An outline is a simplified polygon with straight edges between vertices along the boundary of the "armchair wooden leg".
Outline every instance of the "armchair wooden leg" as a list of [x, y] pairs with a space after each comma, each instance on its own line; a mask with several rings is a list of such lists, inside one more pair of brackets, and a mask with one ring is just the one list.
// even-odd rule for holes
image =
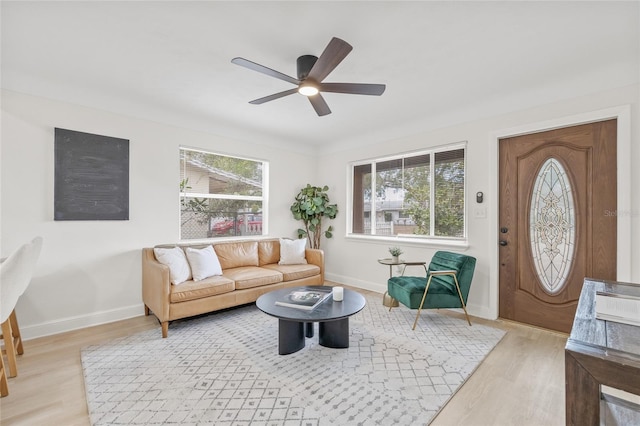
[[453, 275], [456, 286], [457, 291], [461, 302], [462, 307], [469, 325], [470, 326], [472, 325], [470, 321], [470, 319], [466, 309], [466, 305], [463, 299], [459, 285], [459, 284], [455, 275]]
[[427, 281], [426, 285], [420, 305], [418, 309], [418, 313], [417, 313], [412, 329], [414, 331], [420, 316], [420, 313], [424, 304], [426, 298], [427, 292], [431, 283], [432, 275], [430, 275]]
[[150, 310], [148, 306], [146, 304], [144, 307], [145, 312], [145, 316], [149, 316], [150, 314]]
[[167, 338], [168, 334], [168, 328], [169, 322], [167, 321], [161, 323], [162, 329], [162, 336], [163, 338]]
[[7, 376], [3, 358], [0, 354], [0, 397], [3, 397], [8, 395], [9, 394]]
[[7, 376], [9, 377], [13, 377], [17, 376], [17, 369], [16, 354], [14, 345], [14, 341], [12, 335], [10, 318], [7, 318], [7, 320], [1, 324], [3, 339], [5, 348], [3, 352], [7, 355], [9, 370]]

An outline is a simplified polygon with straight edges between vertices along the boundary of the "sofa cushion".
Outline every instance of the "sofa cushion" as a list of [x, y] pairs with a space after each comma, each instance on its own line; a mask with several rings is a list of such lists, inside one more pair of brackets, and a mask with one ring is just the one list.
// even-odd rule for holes
[[189, 280], [178, 286], [171, 286], [170, 293], [170, 303], [176, 303], [199, 299], [224, 293], [232, 292], [235, 288], [234, 281], [222, 276], [214, 276], [198, 281]]
[[220, 263], [212, 246], [208, 244], [205, 248], [199, 249], [191, 247], [186, 247], [185, 250], [187, 259], [188, 259], [194, 281], [198, 281], [211, 276], [222, 275], [222, 271]]
[[271, 264], [263, 266], [263, 268], [274, 270], [282, 273], [283, 277], [283, 281], [290, 281], [320, 275], [321, 272], [319, 266], [311, 264], [291, 265], [285, 265]]
[[262, 267], [245, 266], [241, 267], [223, 270], [223, 276], [234, 281], [235, 281], [235, 287], [237, 290], [262, 286], [277, 283], [283, 281], [283, 275], [281, 272], [268, 269]]
[[280, 244], [278, 240], [263, 240], [258, 243], [259, 262], [259, 266], [270, 264], [277, 264], [280, 259]]
[[171, 284], [178, 285], [192, 278], [191, 270], [184, 252], [182, 248], [178, 247], [162, 248], [156, 247], [154, 250], [155, 258], [161, 263], [169, 267], [170, 278]]
[[223, 272], [228, 269], [246, 266], [258, 266], [258, 241], [245, 241], [243, 242], [235, 242], [219, 243], [215, 244], [214, 249], [220, 262]]
[[305, 250], [307, 242], [307, 238], [295, 240], [281, 238], [279, 241], [280, 243], [280, 259], [278, 263], [281, 265], [306, 264], [307, 262], [305, 258]]

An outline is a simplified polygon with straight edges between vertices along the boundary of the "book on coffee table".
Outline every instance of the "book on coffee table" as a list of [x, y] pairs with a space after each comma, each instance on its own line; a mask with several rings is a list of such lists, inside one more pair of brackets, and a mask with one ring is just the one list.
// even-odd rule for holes
[[331, 287], [326, 289], [294, 290], [284, 296], [284, 298], [275, 302], [276, 305], [306, 310], [312, 310], [332, 295], [332, 291]]

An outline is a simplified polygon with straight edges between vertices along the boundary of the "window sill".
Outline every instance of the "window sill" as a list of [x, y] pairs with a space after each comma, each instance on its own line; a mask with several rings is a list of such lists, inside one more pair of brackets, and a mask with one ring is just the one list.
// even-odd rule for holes
[[205, 238], [195, 239], [180, 239], [178, 244], [212, 244], [222, 242], [248, 241], [261, 240], [277, 239], [279, 237], [271, 237], [267, 235], [246, 235], [242, 236], [226, 236]]
[[433, 238], [413, 237], [391, 236], [379, 236], [352, 234], [348, 234], [344, 237], [348, 240], [372, 242], [373, 243], [380, 243], [396, 245], [400, 244], [405, 245], [420, 247], [451, 249], [456, 249], [466, 251], [469, 247], [468, 239], [459, 239]]

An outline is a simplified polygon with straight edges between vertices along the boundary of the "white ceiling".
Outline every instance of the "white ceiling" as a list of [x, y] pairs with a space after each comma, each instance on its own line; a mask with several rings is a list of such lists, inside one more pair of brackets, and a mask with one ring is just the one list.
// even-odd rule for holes
[[[639, 2], [397, 2], [272, 2], [268, 1], [134, 2], [2, 2], [2, 88], [215, 133], [219, 135], [302, 150], [335, 149], [398, 138], [434, 128], [636, 83], [639, 79]], [[325, 93], [332, 115], [318, 117], [306, 98], [297, 94], [261, 105], [249, 105], [250, 100], [292, 88], [290, 84], [232, 64], [230, 59], [240, 56], [295, 77], [297, 56], [308, 54], [319, 56], [333, 35], [351, 43], [353, 50], [325, 81], [387, 84], [386, 92], [380, 97]]]

